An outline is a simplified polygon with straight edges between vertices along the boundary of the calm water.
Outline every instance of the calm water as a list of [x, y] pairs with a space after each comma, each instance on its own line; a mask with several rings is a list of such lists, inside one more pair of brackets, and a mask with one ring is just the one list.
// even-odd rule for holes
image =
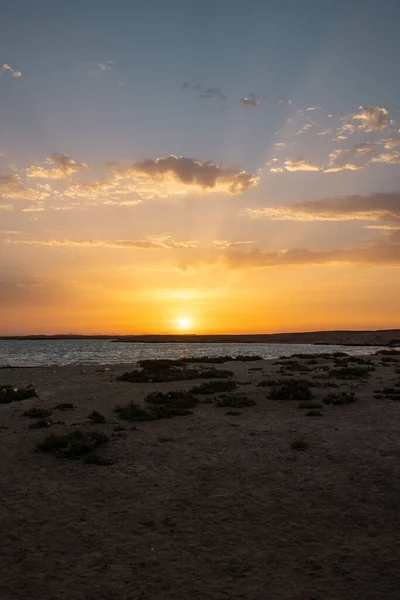
[[271, 344], [227, 343], [221, 344], [191, 343], [187, 344], [169, 343], [117, 343], [107, 340], [82, 340], [4, 341], [0, 340], [0, 366], [35, 366], [81, 364], [98, 364], [129, 363], [144, 359], [171, 358], [178, 358], [184, 356], [191, 356], [198, 357], [207, 355], [211, 356], [226, 355], [236, 356], [241, 354], [254, 355], [259, 355], [265, 358], [275, 358], [281, 356], [288, 356], [294, 353], [316, 353], [344, 351], [350, 354], [370, 354], [375, 352], [380, 348], [374, 347], [349, 347], [303, 344]]

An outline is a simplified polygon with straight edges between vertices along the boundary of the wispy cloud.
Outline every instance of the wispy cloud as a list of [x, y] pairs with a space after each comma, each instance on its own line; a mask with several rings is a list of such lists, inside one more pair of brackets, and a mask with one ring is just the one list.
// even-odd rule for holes
[[217, 240], [213, 241], [213, 246], [220, 249], [225, 249], [234, 247], [238, 247], [250, 245], [255, 243], [255, 241], [238, 241], [220, 240]]
[[242, 105], [246, 107], [255, 108], [260, 106], [260, 102], [257, 100], [253, 94], [249, 94], [249, 95], [250, 96], [241, 98], [240, 101]]
[[208, 87], [201, 95], [202, 98], [218, 98], [224, 101], [228, 99], [226, 97], [220, 88], [216, 87]]
[[289, 159], [285, 160], [284, 165], [284, 170], [289, 172], [304, 171], [319, 171], [320, 167], [311, 161], [301, 156], [294, 159]]
[[26, 176], [32, 178], [54, 179], [55, 180], [63, 179], [67, 178], [81, 170], [89, 166], [85, 163], [78, 162], [63, 154], [56, 153], [45, 160], [45, 163], [50, 166], [55, 165], [54, 167], [48, 169], [35, 165], [29, 167], [26, 172]]
[[384, 153], [378, 154], [380, 155], [375, 156], [370, 159], [370, 163], [374, 163], [395, 164], [400, 164], [400, 152], [398, 151], [391, 151], [393, 152]]
[[179, 249], [198, 248], [199, 242], [195, 240], [189, 240], [179, 241], [175, 240], [169, 235], [163, 234], [156, 236], [148, 236], [141, 240], [84, 240], [62, 239], [51, 239], [47, 238], [43, 239], [22, 239], [14, 238], [4, 240], [10, 244], [36, 245], [39, 246], [49, 246], [53, 247], [60, 246], [89, 248], [100, 247], [107, 248], [130, 249]]
[[101, 62], [97, 63], [96, 67], [98, 72], [106, 72], [111, 70], [116, 63], [113, 61], [107, 60], [109, 61], [107, 61], [103, 63]]
[[259, 249], [251, 251], [235, 251], [217, 252], [213, 254], [208, 253], [202, 257], [187, 258], [180, 263], [181, 268], [186, 269], [192, 266], [197, 267], [202, 265], [221, 264], [227, 268], [238, 269], [282, 267], [343, 264], [368, 266], [381, 265], [400, 265], [400, 231], [394, 231], [388, 236], [370, 244], [365, 248], [334, 249], [330, 251], [315, 251], [303, 248], [283, 250], [274, 252], [269, 252]]
[[23, 74], [19, 71], [14, 70], [11, 66], [7, 64], [2, 64], [4, 65], [0, 66], [0, 75], [7, 72], [11, 74], [12, 77], [16, 78], [20, 78], [22, 75]]
[[388, 125], [388, 111], [384, 108], [377, 106], [376, 107], [370, 106], [360, 106], [358, 114], [353, 115], [352, 119], [361, 121], [360, 128], [368, 132], [377, 131], [385, 129]]
[[0, 198], [7, 199], [17, 199], [26, 200], [34, 202], [39, 202], [49, 197], [50, 193], [50, 190], [46, 188], [26, 188], [22, 183], [20, 176], [16, 174], [0, 176]]
[[355, 220], [366, 221], [375, 221], [382, 220], [400, 222], [400, 193], [381, 193], [368, 196], [359, 196], [355, 195], [330, 198], [300, 203], [296, 204], [245, 210], [241, 214], [252, 219], [260, 219], [306, 221], [351, 221]]

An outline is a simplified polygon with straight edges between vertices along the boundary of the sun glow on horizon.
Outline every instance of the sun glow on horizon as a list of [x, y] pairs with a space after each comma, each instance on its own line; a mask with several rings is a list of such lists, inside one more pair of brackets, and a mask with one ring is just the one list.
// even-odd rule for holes
[[180, 330], [187, 330], [191, 328], [193, 324], [193, 320], [191, 317], [182, 315], [176, 319], [176, 322]]

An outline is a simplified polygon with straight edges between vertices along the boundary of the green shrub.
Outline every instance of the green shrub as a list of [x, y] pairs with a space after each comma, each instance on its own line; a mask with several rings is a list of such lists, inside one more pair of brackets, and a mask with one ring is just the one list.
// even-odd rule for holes
[[74, 405], [71, 403], [62, 402], [62, 403], [57, 404], [53, 409], [65, 411], [68, 410], [74, 410]]
[[154, 420], [176, 416], [180, 416], [192, 414], [188, 409], [166, 404], [153, 404], [149, 407], [141, 407], [132, 401], [132, 402], [125, 406], [116, 406], [115, 411], [121, 419], [132, 421], [143, 421]]
[[331, 369], [329, 376], [340, 379], [353, 379], [364, 378], [368, 376], [374, 368], [370, 366], [365, 367], [357, 366], [348, 366], [340, 368]]
[[124, 373], [116, 379], [125, 382], [131, 382], [135, 383], [140, 382], [158, 382], [178, 381], [198, 379], [225, 378], [231, 378], [234, 374], [232, 371], [198, 367], [194, 368], [180, 368], [173, 366], [156, 366]]
[[31, 418], [45, 418], [50, 416], [52, 412], [42, 408], [40, 408], [34, 407], [24, 412], [22, 416], [28, 417]]
[[38, 397], [34, 386], [30, 385], [25, 388], [19, 387], [12, 385], [0, 385], [0, 404], [5, 403], [9, 403], [15, 401], [20, 401], [34, 397]]
[[52, 425], [52, 421], [50, 419], [46, 419], [42, 418], [44, 419], [40, 419], [29, 425], [29, 428], [33, 429], [40, 428], [46, 428], [51, 426]]
[[88, 433], [79, 430], [75, 430], [66, 434], [52, 434], [48, 436], [43, 440], [37, 444], [36, 448], [40, 451], [53, 453], [59, 458], [71, 458], [76, 459], [92, 451], [101, 445], [106, 444], [109, 440], [108, 436], [100, 432], [95, 431]]
[[106, 418], [104, 415], [97, 411], [93, 410], [88, 416], [88, 419], [94, 424], [101, 424], [106, 422]]
[[323, 403], [331, 405], [342, 405], [352, 403], [358, 400], [358, 399], [353, 392], [339, 392], [335, 393], [332, 393], [323, 398]]
[[230, 380], [224, 381], [214, 380], [216, 381], [205, 382], [191, 389], [190, 392], [192, 394], [210, 394], [231, 391], [235, 390], [237, 387], [237, 382]]
[[168, 393], [155, 392], [150, 394], [145, 398], [145, 402], [154, 405], [160, 405], [165, 404], [171, 407], [180, 408], [193, 408], [197, 405], [198, 401], [196, 399], [191, 393], [178, 391], [166, 392]]
[[285, 380], [281, 380], [277, 386], [275, 386], [271, 389], [269, 397], [276, 400], [288, 400], [304, 402], [312, 400], [314, 396], [310, 388], [309, 383], [303, 380], [289, 379]]
[[290, 443], [290, 448], [297, 450], [303, 450], [307, 449], [309, 445], [307, 441], [305, 440], [304, 436], [300, 436], [296, 438]]
[[218, 407], [234, 407], [234, 408], [250, 406], [254, 406], [256, 403], [254, 400], [247, 397], [246, 394], [240, 393], [235, 394], [225, 394], [221, 396], [215, 400], [215, 406]]
[[319, 402], [310, 401], [308, 402], [301, 402], [299, 403], [297, 408], [300, 409], [319, 409], [323, 407], [323, 405]]

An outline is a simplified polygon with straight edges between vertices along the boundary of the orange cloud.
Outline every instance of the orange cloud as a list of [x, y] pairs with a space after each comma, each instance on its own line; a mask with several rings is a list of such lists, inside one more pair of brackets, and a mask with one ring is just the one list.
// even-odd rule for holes
[[51, 157], [47, 158], [45, 162], [50, 165], [56, 165], [55, 167], [48, 169], [42, 168], [44, 167], [34, 165], [28, 168], [26, 172], [26, 176], [32, 178], [38, 178], [59, 180], [67, 178], [76, 173], [80, 170], [89, 166], [85, 163], [81, 163], [74, 160], [64, 154], [55, 153]]

